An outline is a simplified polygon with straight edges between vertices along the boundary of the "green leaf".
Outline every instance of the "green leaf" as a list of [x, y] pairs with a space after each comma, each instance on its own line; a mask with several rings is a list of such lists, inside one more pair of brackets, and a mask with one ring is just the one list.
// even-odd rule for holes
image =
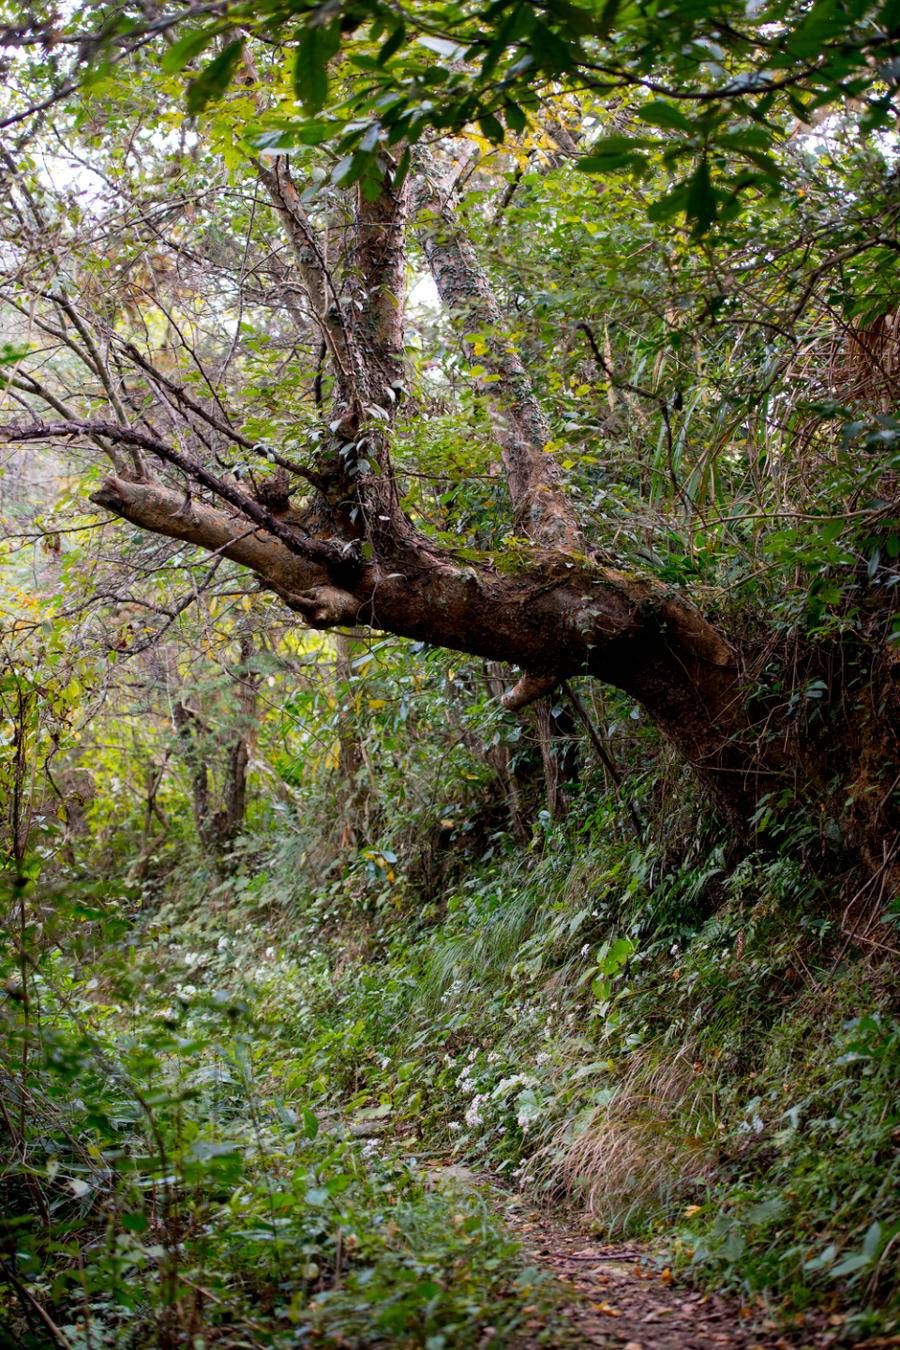
[[834, 1278], [852, 1274], [864, 1269], [871, 1264], [871, 1258], [863, 1253], [851, 1253], [833, 1266], [829, 1273], [830, 1277]]
[[371, 157], [364, 154], [355, 153], [355, 154], [345, 156], [335, 164], [331, 174], [332, 181], [339, 186], [346, 187], [350, 186], [362, 176], [368, 162]]
[[483, 112], [479, 118], [479, 125], [485, 137], [494, 144], [501, 144], [504, 138], [504, 133], [502, 125], [496, 117], [491, 112]]
[[30, 350], [30, 346], [19, 346], [5, 342], [0, 347], [0, 366], [15, 364], [24, 358]]
[[635, 949], [635, 943], [629, 938], [623, 937], [614, 940], [609, 945], [603, 944], [597, 959], [597, 968], [603, 975], [613, 975], [623, 966]]
[[694, 124], [676, 106], [663, 100], [654, 100], [643, 107], [638, 113], [639, 120], [653, 126], [691, 133], [696, 130]]
[[741, 150], [768, 150], [774, 142], [774, 135], [762, 125], [754, 125], [731, 131], [722, 132], [716, 135], [716, 143]]
[[210, 45], [222, 28], [221, 23], [214, 23], [203, 28], [186, 33], [169, 47], [161, 58], [160, 67], [164, 73], [177, 73]]
[[521, 107], [517, 104], [512, 102], [507, 102], [504, 106], [504, 115], [508, 127], [514, 134], [520, 134], [525, 131], [527, 124], [527, 118], [525, 113]]
[[406, 37], [406, 30], [405, 25], [401, 23], [394, 30], [379, 50], [377, 58], [378, 64], [383, 66], [402, 46]]
[[195, 115], [203, 110], [208, 103], [221, 97], [225, 92], [242, 55], [244, 39], [240, 38], [229, 43], [223, 50], [189, 85], [186, 98], [188, 112]]
[[448, 39], [435, 36], [420, 36], [416, 40], [419, 44], [445, 58], [448, 62], [460, 59], [464, 54], [465, 49], [459, 44]]
[[803, 1262], [803, 1269], [810, 1272], [817, 1272], [825, 1269], [831, 1266], [837, 1254], [837, 1245], [832, 1243], [826, 1246], [818, 1256], [808, 1259]]
[[877, 1255], [882, 1241], [882, 1226], [880, 1222], [874, 1221], [867, 1231], [863, 1242], [862, 1253], [870, 1259], [874, 1259]]
[[748, 1223], [755, 1225], [763, 1225], [781, 1217], [785, 1210], [786, 1203], [782, 1196], [773, 1196], [752, 1206], [747, 1210], [746, 1217]]
[[313, 1112], [307, 1107], [303, 1107], [302, 1113], [303, 1129], [303, 1133], [309, 1139], [315, 1139], [319, 1130], [319, 1126], [317, 1118]]
[[539, 66], [554, 75], [575, 68], [582, 56], [577, 42], [568, 43], [560, 35], [543, 23], [535, 22], [530, 48]]
[[[509, 7], [496, 29], [494, 36], [482, 58], [481, 69], [481, 78], [486, 81], [490, 76], [505, 53], [515, 42], [525, 38], [534, 26], [535, 18], [533, 11], [529, 6], [520, 3]], [[472, 51], [473, 58], [478, 52]]]
[[236, 1142], [224, 1141], [218, 1142], [205, 1139], [198, 1139], [191, 1145], [190, 1156], [200, 1161], [204, 1161], [221, 1157], [232, 1157], [240, 1154], [240, 1147]]
[[652, 143], [642, 139], [621, 135], [611, 135], [598, 140], [590, 148], [590, 154], [577, 161], [575, 166], [579, 171], [589, 173], [606, 172], [626, 166], [632, 166], [644, 161], [643, 148]]
[[688, 223], [693, 225], [693, 234], [697, 237], [704, 235], [715, 221], [717, 216], [717, 200], [712, 186], [708, 161], [705, 156], [700, 161], [694, 173], [687, 183], [687, 190], [685, 202], [685, 212]]
[[663, 222], [671, 219], [684, 211], [686, 207], [687, 193], [686, 185], [682, 183], [662, 197], [651, 203], [647, 210], [648, 219], [655, 222]]
[[283, 149], [294, 145], [315, 146], [328, 141], [335, 133], [335, 123], [318, 120], [309, 120], [296, 125], [290, 125], [280, 130], [276, 128], [256, 133], [248, 136], [248, 143], [256, 149]]
[[294, 87], [297, 97], [308, 113], [315, 114], [324, 106], [328, 93], [328, 62], [337, 53], [340, 42], [340, 28], [338, 23], [327, 25], [310, 26], [303, 32], [295, 58], [294, 71]]

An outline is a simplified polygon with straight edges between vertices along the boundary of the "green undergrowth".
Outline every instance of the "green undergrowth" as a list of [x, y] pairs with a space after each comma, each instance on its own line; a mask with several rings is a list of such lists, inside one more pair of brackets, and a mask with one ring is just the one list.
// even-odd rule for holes
[[900, 1029], [892, 1016], [890, 958], [847, 944], [836, 899], [816, 881], [793, 837], [789, 856], [756, 854], [730, 863], [714, 832], [702, 831], [676, 860], [622, 832], [614, 800], [584, 797], [562, 825], [543, 821], [524, 850], [503, 839], [436, 904], [415, 907], [384, 860], [364, 888], [352, 867], [314, 896], [292, 889], [289, 923], [274, 918], [284, 910], [287, 873], [258, 873], [221, 886], [216, 906], [186, 933], [184, 913], [174, 901], [153, 918], [162, 940], [206, 953], [185, 979], [251, 990], [288, 1092], [319, 1110], [339, 1110], [359, 1128], [375, 1120], [387, 1139], [492, 1173], [533, 1198], [587, 1212], [598, 1235], [650, 1239], [693, 1278], [730, 1289], [787, 1317], [824, 1304], [848, 1338], [896, 1324], [892, 1271], [898, 1235], [895, 1091], [900, 1058]]
[[[301, 964], [258, 949], [232, 911], [199, 923], [170, 907], [154, 923], [139, 922], [90, 962], [91, 978], [76, 978], [66, 962], [51, 959], [25, 975], [7, 964], [3, 1062], [21, 1070], [2, 1085], [4, 1119], [14, 1135], [24, 1097], [28, 1146], [6, 1160], [0, 1182], [0, 1344], [27, 1349], [58, 1344], [81, 1350], [167, 1346], [424, 1346], [431, 1350], [476, 1344], [486, 1332], [506, 1344], [526, 1323], [539, 1343], [559, 1297], [550, 1280], [527, 1264], [476, 1186], [457, 1181], [406, 1141], [382, 1139], [378, 1109], [347, 1122], [303, 1078], [301, 1053], [290, 1052], [289, 1037], [304, 984]], [[77, 931], [100, 919], [96, 907], [69, 906], [56, 895], [56, 908]]]
[[[616, 799], [585, 790], [562, 823], [542, 816], [524, 847], [500, 833], [439, 897], [417, 902], [387, 850], [366, 850], [311, 889], [289, 848], [249, 850], [226, 881], [201, 868], [159, 893], [101, 898], [53, 900], [54, 921], [67, 929], [66, 957], [43, 936], [43, 957], [16, 995], [22, 969], [9, 965], [4, 1031], [9, 1064], [29, 1012], [29, 1150], [3, 1177], [5, 1264], [62, 1320], [71, 1346], [243, 1343], [460, 1346], [477, 1344], [487, 1325], [503, 1344], [553, 1306], [552, 1289], [523, 1259], [477, 1189], [456, 1190], [439, 1182], [447, 1163], [487, 1173], [540, 1202], [585, 1213], [600, 1237], [648, 1240], [663, 1261], [789, 1320], [823, 1304], [846, 1341], [897, 1326], [893, 1269], [898, 1237], [895, 1085], [900, 1064], [900, 1032], [890, 1013], [890, 958], [876, 947], [863, 954], [842, 933], [840, 907], [803, 862], [803, 849], [729, 860], [712, 826], [701, 825], [688, 848], [672, 851], [624, 832]], [[46, 1223], [35, 1215], [30, 1189], [36, 1178], [52, 1197]], [[39, 1325], [30, 1334], [18, 1318], [24, 1344], [42, 1344]], [[106, 944], [90, 945], [99, 924]]]

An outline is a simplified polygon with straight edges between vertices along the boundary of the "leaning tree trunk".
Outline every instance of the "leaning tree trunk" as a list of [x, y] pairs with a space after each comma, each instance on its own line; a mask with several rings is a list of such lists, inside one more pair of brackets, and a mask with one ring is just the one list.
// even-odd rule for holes
[[[137, 425], [110, 418], [72, 419], [5, 428], [7, 440], [79, 437], [105, 448], [115, 468], [91, 500], [140, 527], [227, 556], [250, 570], [308, 625], [321, 629], [364, 626], [518, 666], [523, 676], [505, 698], [506, 707], [519, 709], [569, 676], [589, 675], [616, 686], [639, 701], [737, 823], [747, 823], [762, 792], [793, 783], [798, 766], [787, 762], [777, 742], [760, 742], [748, 714], [737, 653], [687, 596], [656, 580], [616, 569], [591, 552], [547, 445], [547, 422], [529, 377], [504, 327], [502, 312], [470, 242], [456, 225], [445, 191], [422, 172], [413, 190], [388, 175], [375, 202], [357, 194], [352, 247], [343, 259], [331, 260], [294, 184], [286, 160], [280, 159], [260, 173], [292, 245], [296, 282], [306, 293], [307, 313], [329, 357], [335, 395], [316, 456], [304, 465], [275, 455], [292, 491], [301, 487], [310, 495], [296, 507], [287, 492], [269, 501], [211, 468], [209, 461]], [[440, 294], [460, 333], [483, 332], [489, 351], [479, 359], [494, 379], [484, 387], [507, 480], [518, 545], [464, 558], [423, 535], [406, 515], [390, 454], [392, 423], [403, 389], [403, 292], [411, 211]], [[160, 383], [189, 428], [214, 429], [252, 453], [255, 448], [135, 352], [140, 377]]]

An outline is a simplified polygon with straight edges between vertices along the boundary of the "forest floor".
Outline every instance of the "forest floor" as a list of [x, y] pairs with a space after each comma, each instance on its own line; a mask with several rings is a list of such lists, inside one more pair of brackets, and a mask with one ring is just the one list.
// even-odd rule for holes
[[[796, 1328], [786, 1329], [768, 1318], [763, 1309], [748, 1306], [729, 1296], [700, 1292], [674, 1277], [671, 1270], [645, 1245], [605, 1243], [593, 1238], [576, 1216], [568, 1219], [538, 1210], [528, 1200], [499, 1186], [494, 1178], [479, 1177], [462, 1167], [439, 1169], [454, 1181], [486, 1187], [493, 1207], [509, 1232], [521, 1243], [523, 1257], [563, 1289], [551, 1326], [535, 1307], [535, 1317], [513, 1341], [515, 1350], [552, 1346], [572, 1350], [579, 1346], [607, 1347], [611, 1350], [818, 1350], [835, 1344], [836, 1334], [822, 1311], [800, 1317]], [[900, 1345], [900, 1339], [866, 1341], [869, 1347]], [[483, 1344], [488, 1345], [493, 1337], [487, 1327]]]
[[[597, 1052], [588, 1036], [548, 1062], [546, 1029], [567, 1036], [554, 995], [553, 1016], [503, 1030], [496, 1010], [521, 1007], [511, 999], [448, 1005], [407, 946], [387, 960], [349, 963], [340, 979], [324, 958], [309, 959], [306, 934], [260, 949], [275, 933], [240, 906], [185, 909], [185, 904], [156, 907], [136, 937], [123, 925], [130, 965], [112, 944], [64, 984], [49, 962], [43, 985], [47, 1064], [33, 1079], [43, 1094], [31, 1171], [40, 1166], [55, 1210], [50, 1244], [40, 1222], [14, 1225], [24, 1293], [0, 1289], [0, 1346], [45, 1350], [48, 1340], [28, 1319], [38, 1303], [62, 1330], [55, 1343], [77, 1350], [123, 1350], [168, 1344], [238, 1350], [250, 1346], [422, 1347], [426, 1350], [571, 1350], [592, 1345], [617, 1350], [835, 1350], [837, 1346], [900, 1347], [896, 1323], [855, 1316], [845, 1283], [799, 1282], [831, 1233], [826, 1209], [854, 1179], [873, 1206], [827, 1258], [853, 1259], [873, 1283], [881, 1249], [854, 1251], [883, 1232], [876, 1215], [893, 1177], [884, 1141], [897, 1130], [890, 1089], [894, 1062], [882, 1048], [881, 1016], [846, 1019], [861, 1000], [855, 983], [835, 1008], [841, 1033], [822, 1042], [835, 1071], [804, 1070], [793, 1040], [776, 1066], [799, 1063], [790, 1091], [813, 1124], [845, 1119], [849, 1142], [841, 1152], [819, 1134], [793, 1165], [750, 1193], [769, 1204], [810, 1181], [818, 1188], [808, 1206], [782, 1212], [768, 1239], [745, 1220], [746, 1248], [726, 1264], [698, 1253], [684, 1224], [614, 1224], [552, 1204], [549, 1196], [577, 1192], [549, 1174], [505, 1170], [526, 1154], [509, 1146], [521, 1100], [552, 1098], [551, 1070], [576, 1083]], [[0, 1234], [30, 1198], [12, 1170], [0, 1198]], [[462, 1133], [473, 1103], [485, 1112], [495, 1148]], [[678, 1192], [669, 1212], [694, 1217], [696, 1190]], [[615, 1173], [602, 1161], [591, 1180], [615, 1193]], [[147, 1103], [167, 1149], [143, 1129]], [[454, 981], [466, 955], [448, 942]], [[53, 1138], [62, 1109], [77, 1127]], [[559, 1118], [550, 1117], [542, 1141], [557, 1138]], [[668, 1176], [669, 1155], [654, 1151], [657, 1167]], [[885, 1220], [884, 1254], [897, 1231]], [[80, 1137], [96, 1140], [96, 1156], [80, 1147]], [[470, 958], [482, 979], [483, 947]]]

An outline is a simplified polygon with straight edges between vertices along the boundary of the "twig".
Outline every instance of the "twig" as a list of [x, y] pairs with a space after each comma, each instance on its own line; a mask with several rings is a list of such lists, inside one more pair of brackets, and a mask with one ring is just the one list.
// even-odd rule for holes
[[22, 1303], [33, 1310], [38, 1316], [52, 1336], [56, 1344], [67, 1350], [72, 1350], [72, 1344], [39, 1302], [19, 1280], [6, 1262], [0, 1258], [0, 1269], [13, 1288]]
[[615, 786], [617, 794], [629, 813], [637, 839], [642, 841], [645, 830], [645, 826], [637, 806], [633, 800], [625, 797], [620, 773], [577, 693], [572, 689], [567, 680], [562, 680], [561, 687], [576, 715], [585, 728], [597, 754], [610, 776]]

